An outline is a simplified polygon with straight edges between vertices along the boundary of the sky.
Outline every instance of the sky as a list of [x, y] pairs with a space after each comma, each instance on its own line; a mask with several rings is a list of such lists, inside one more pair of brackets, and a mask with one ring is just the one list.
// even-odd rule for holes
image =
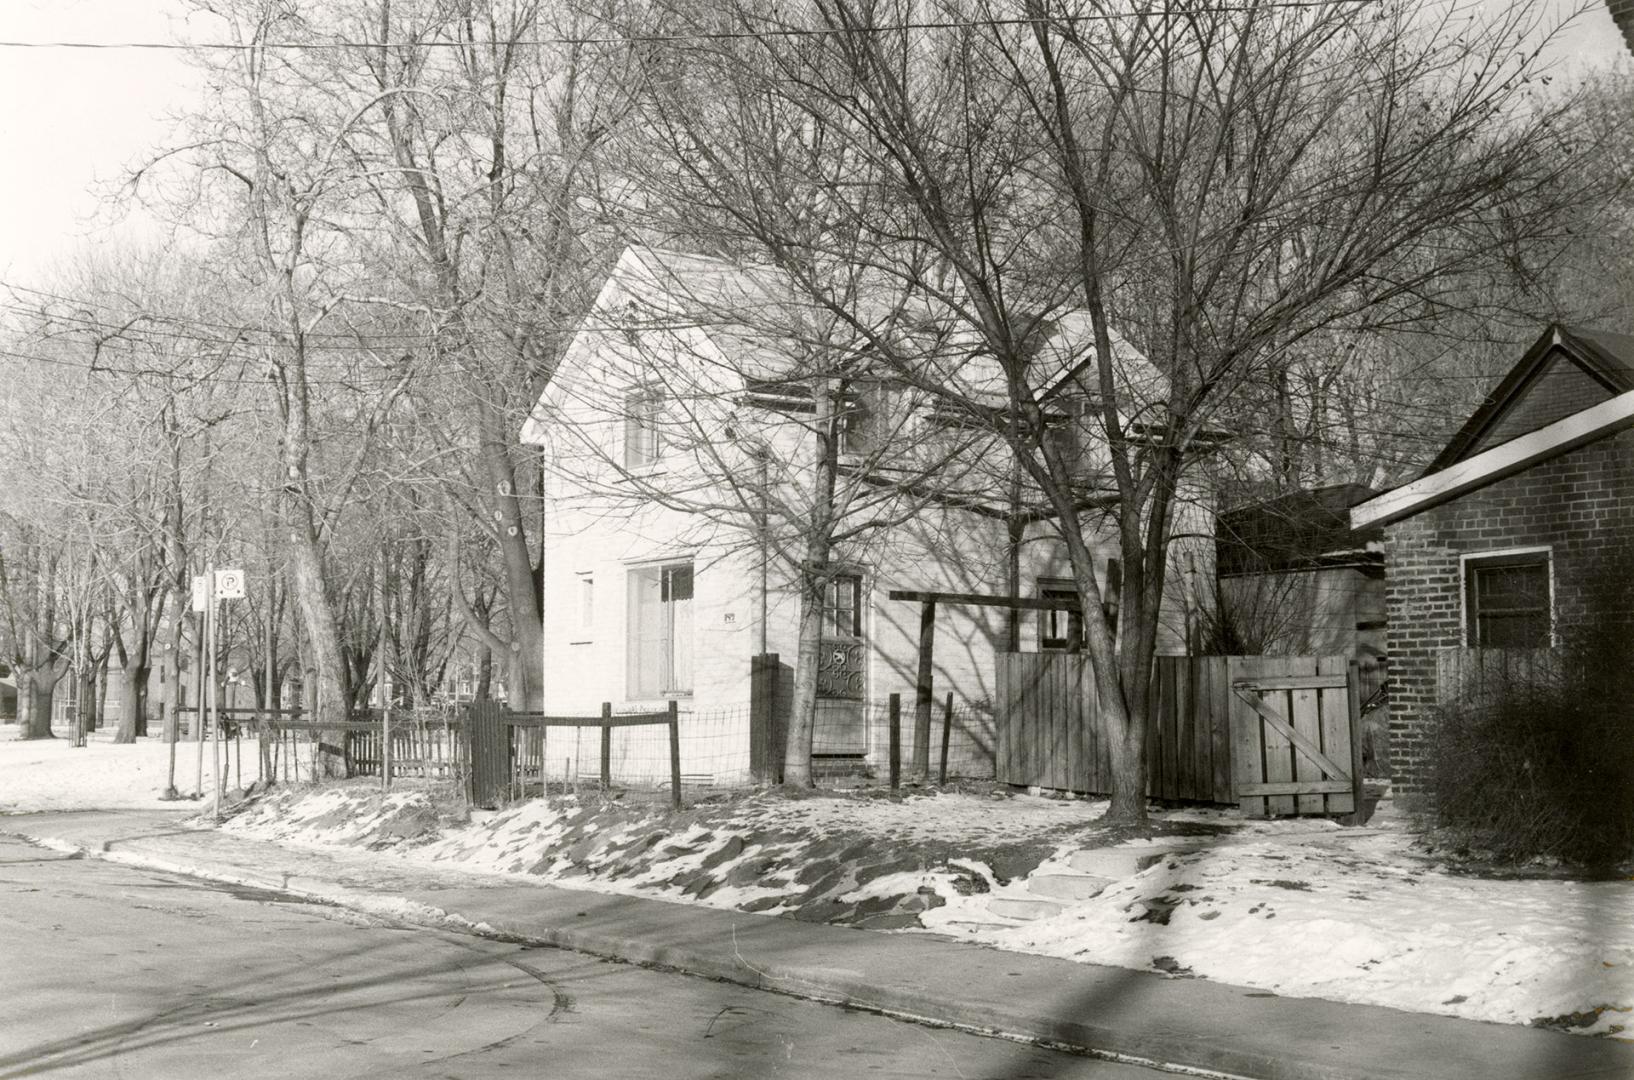
[[[21, 48], [0, 45], [0, 281], [48, 285], [53, 267], [82, 248], [130, 239], [144, 242], [163, 234], [141, 209], [120, 215], [105, 200], [134, 163], [173, 136], [169, 115], [196, 102], [199, 82], [182, 52], [133, 49]], [[212, 36], [209, 22], [187, 20], [184, 0], [0, 0], [0, 42], [163, 42]], [[1592, 2], [1549, 57], [1569, 70], [1624, 62], [1624, 45], [1602, 3]], [[1536, 0], [1562, 15], [1579, 5], [1579, 0]], [[1505, 0], [1479, 0], [1495, 8]]]

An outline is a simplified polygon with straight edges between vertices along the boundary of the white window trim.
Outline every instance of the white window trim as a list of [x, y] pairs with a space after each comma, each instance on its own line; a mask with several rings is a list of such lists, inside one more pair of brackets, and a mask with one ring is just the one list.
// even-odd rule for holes
[[1468, 562], [1480, 562], [1495, 558], [1544, 553], [1548, 573], [1550, 632], [1549, 630], [1550, 647], [1557, 647], [1559, 643], [1556, 598], [1555, 565], [1552, 545], [1545, 544], [1515, 547], [1460, 553], [1458, 575], [1460, 603], [1459, 608], [1460, 646], [1469, 648]]
[[[694, 600], [697, 596], [697, 551], [688, 551], [665, 557], [646, 557], [622, 563], [625, 594], [621, 605], [622, 640], [627, 651], [631, 633], [634, 628], [629, 615], [629, 581], [634, 572], [646, 569], [662, 570], [685, 565], [694, 571]], [[626, 652], [623, 681], [625, 702], [666, 702], [670, 700], [686, 701], [694, 698], [696, 691], [696, 666], [693, 673], [694, 685], [693, 689], [661, 691], [657, 696], [640, 696], [632, 682], [630, 669]], [[694, 666], [697, 660], [694, 651]]]
[[581, 570], [573, 572], [576, 588], [575, 603], [579, 609], [577, 622], [574, 629], [577, 633], [571, 636], [570, 645], [582, 645], [593, 644], [594, 638], [593, 630], [595, 624], [594, 609], [586, 610], [584, 606], [584, 588], [587, 582], [594, 588], [595, 575], [593, 570]]
[[656, 413], [650, 433], [653, 442], [651, 459], [644, 463], [631, 465], [629, 440], [631, 416], [629, 410], [633, 399], [650, 395], [656, 397], [657, 410], [660, 414], [668, 397], [667, 386], [659, 381], [632, 384], [625, 389], [622, 400], [624, 413], [619, 422], [620, 442], [618, 459], [621, 473], [629, 477], [646, 477], [661, 473], [664, 466], [666, 448], [662, 427]]

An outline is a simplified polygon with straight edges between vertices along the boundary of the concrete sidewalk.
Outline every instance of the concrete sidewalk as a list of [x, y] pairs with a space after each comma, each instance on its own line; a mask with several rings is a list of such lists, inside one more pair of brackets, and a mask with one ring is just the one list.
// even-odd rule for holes
[[1579, 1077], [1634, 1077], [1634, 1044], [1319, 1000], [1288, 998], [1219, 983], [991, 950], [927, 935], [864, 931], [435, 869], [344, 851], [296, 848], [181, 827], [173, 815], [87, 812], [0, 817], [0, 831], [130, 864], [278, 890], [425, 924], [458, 926], [797, 995], [974, 1029], [1059, 1043], [1102, 1054], [1217, 1074], [1259, 1078], [1434, 1078], [1438, 1080], [1539, 1080]]

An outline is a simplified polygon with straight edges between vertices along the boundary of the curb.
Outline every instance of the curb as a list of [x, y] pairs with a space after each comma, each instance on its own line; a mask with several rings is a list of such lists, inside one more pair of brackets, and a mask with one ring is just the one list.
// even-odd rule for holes
[[[264, 890], [413, 925], [526, 944], [553, 947], [618, 962], [647, 966], [817, 1002], [884, 1014], [912, 1022], [960, 1030], [976, 1035], [1038, 1044], [1094, 1058], [1213, 1080], [1279, 1080], [1296, 1077], [1312, 1080], [1360, 1080], [1363, 1074], [1303, 1068], [1287, 1060], [1190, 1043], [1188, 1061], [1172, 1061], [1164, 1040], [1129, 1039], [1125, 1033], [1091, 1024], [1042, 1020], [1030, 1013], [937, 998], [919, 990], [881, 985], [858, 974], [832, 970], [818, 975], [808, 968], [793, 969], [773, 963], [754, 964], [735, 950], [731, 963], [703, 951], [560, 926], [543, 929], [506, 919], [481, 919], [379, 893], [357, 891], [324, 879], [213, 867], [142, 850], [141, 838], [86, 844], [44, 835], [15, 833], [46, 848], [122, 865]], [[832, 928], [846, 932], [869, 933], [852, 928]]]
[[[1470, 1080], [1634, 1076], [1634, 1058], [1623, 1044], [1493, 1025], [1389, 1009], [1269, 995], [1202, 980], [1183, 989], [1160, 975], [1014, 954], [914, 934], [893, 943], [905, 967], [892, 980], [834, 935], [876, 933], [864, 930], [697, 909], [653, 899], [550, 886], [558, 899], [542, 902], [539, 916], [482, 914], [479, 899], [460, 912], [468, 893], [451, 893], [449, 909], [427, 901], [437, 894], [411, 889], [391, 893], [346, 885], [331, 879], [216, 862], [206, 853], [183, 859], [162, 849], [167, 841], [149, 837], [71, 839], [16, 832], [48, 848], [126, 865], [260, 889], [416, 926], [552, 947], [983, 1035], [1039, 1044], [1111, 1061], [1218, 1080], [1421, 1080], [1431, 1077], [1462, 1077]], [[1229, 1024], [1188, 1024], [1187, 995], [1192, 1005], [1227, 1002]], [[653, 932], [655, 904], [682, 914]], [[779, 953], [796, 958], [792, 963], [762, 959]], [[979, 949], [982, 967], [974, 970], [968, 959]], [[961, 992], [979, 984], [986, 994]]]

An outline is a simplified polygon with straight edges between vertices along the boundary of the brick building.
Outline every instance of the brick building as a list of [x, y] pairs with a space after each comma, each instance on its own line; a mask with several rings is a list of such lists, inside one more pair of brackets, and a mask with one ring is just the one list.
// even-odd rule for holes
[[1438, 673], [1450, 650], [1553, 648], [1574, 630], [1606, 595], [1607, 574], [1626, 564], [1634, 541], [1634, 424], [1634, 337], [1553, 325], [1528, 350], [1419, 479], [1357, 506], [1351, 514], [1354, 528], [1385, 526], [1392, 770], [1399, 793], [1422, 792], [1440, 687]]

